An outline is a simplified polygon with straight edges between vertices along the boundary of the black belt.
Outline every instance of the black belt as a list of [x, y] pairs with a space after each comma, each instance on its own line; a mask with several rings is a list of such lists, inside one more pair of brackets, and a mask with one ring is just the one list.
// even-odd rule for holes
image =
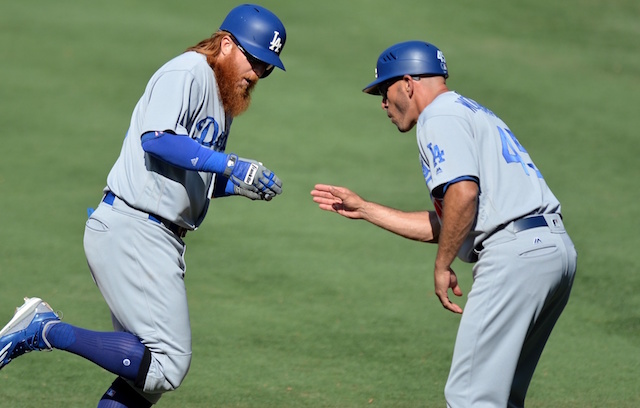
[[[530, 229], [541, 227], [549, 226], [549, 225], [544, 215], [538, 215], [519, 219], [513, 222], [513, 232], [516, 233]], [[482, 242], [475, 246], [474, 251], [477, 254], [484, 249], [483, 243]], [[507, 225], [502, 225], [492, 232], [489, 236], [503, 229]]]
[[[181, 238], [185, 237], [188, 229], [180, 226], [174, 223], [170, 222], [163, 218], [153, 214], [147, 213], [149, 219], [159, 224], [162, 224], [169, 229], [173, 233]], [[103, 199], [103, 202], [109, 205], [113, 205], [114, 201], [116, 197], [112, 191], [108, 191]]]
[[513, 222], [513, 228], [515, 233], [530, 229], [535, 228], [546, 226], [549, 226], [546, 219], [543, 215], [534, 216], [520, 219]]

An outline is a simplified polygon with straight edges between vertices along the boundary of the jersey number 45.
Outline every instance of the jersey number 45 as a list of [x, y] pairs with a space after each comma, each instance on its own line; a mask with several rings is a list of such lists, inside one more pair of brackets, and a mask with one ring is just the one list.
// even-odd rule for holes
[[[498, 128], [502, 144], [502, 154], [507, 163], [520, 163], [526, 175], [530, 175], [528, 167], [533, 170], [538, 178], [543, 178], [540, 172], [531, 161], [529, 155], [522, 145], [518, 141], [513, 133], [508, 129]], [[520, 153], [525, 154], [529, 161], [525, 161]]]

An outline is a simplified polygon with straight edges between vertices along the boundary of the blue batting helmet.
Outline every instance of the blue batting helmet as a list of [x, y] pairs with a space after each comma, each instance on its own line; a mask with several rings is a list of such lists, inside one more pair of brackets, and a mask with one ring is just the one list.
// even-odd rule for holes
[[380, 95], [379, 86], [386, 81], [406, 75], [427, 75], [448, 77], [448, 71], [446, 61], [442, 52], [435, 45], [421, 41], [408, 41], [393, 45], [382, 52], [377, 61], [375, 73], [376, 79], [364, 88], [363, 92], [374, 95]]
[[252, 56], [270, 66], [262, 76], [263, 78], [270, 74], [275, 66], [285, 71], [284, 66], [279, 56], [284, 46], [286, 39], [286, 31], [284, 25], [277, 16], [265, 8], [254, 4], [243, 4], [232, 9], [221, 24], [220, 29], [229, 32], [244, 50]]

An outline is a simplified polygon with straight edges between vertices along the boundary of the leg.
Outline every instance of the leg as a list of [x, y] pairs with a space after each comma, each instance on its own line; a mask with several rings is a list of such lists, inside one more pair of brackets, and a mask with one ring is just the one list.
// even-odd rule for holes
[[577, 256], [574, 245], [565, 233], [561, 238], [565, 244], [559, 247], [561, 251], [566, 253], [567, 265], [561, 282], [554, 293], [549, 296], [540, 313], [526, 337], [514, 377], [508, 404], [508, 408], [522, 408], [529, 385], [540, 357], [552, 330], [568, 302], [576, 270], [576, 260]]
[[[544, 244], [532, 244], [533, 240], [528, 231], [521, 233], [512, 241], [487, 246], [474, 268], [474, 282], [460, 324], [450, 373], [445, 390], [448, 407], [506, 407], [515, 377], [528, 384], [535, 365], [528, 372], [522, 371], [521, 376], [516, 374], [525, 342], [548, 300], [565, 281], [566, 255], [559, 249], [562, 245], [557, 235], [539, 230], [533, 230], [542, 237]], [[532, 339], [541, 352], [544, 344]]]
[[163, 392], [174, 390], [181, 384], [189, 368], [191, 355], [191, 335], [184, 277], [185, 267], [183, 256], [185, 248], [182, 241], [143, 214], [128, 207], [122, 202], [116, 201], [113, 206], [101, 204], [88, 220], [84, 242], [88, 263], [94, 279], [112, 313], [116, 329], [135, 334], [151, 353], [149, 368], [144, 380], [144, 385], [140, 390], [150, 401], [155, 402]]
[[70, 352], [85, 358], [111, 372], [127, 379], [142, 387], [150, 365], [151, 354], [148, 348], [143, 345], [137, 337], [130, 333], [122, 332], [96, 332], [83, 329], [64, 323], [60, 323], [51, 326], [44, 334], [45, 338], [52, 347]]
[[[25, 304], [17, 310], [15, 316], [0, 332], [0, 369], [17, 357], [34, 350], [51, 350], [55, 347], [75, 353], [128, 380], [129, 388], [116, 384], [120, 394], [131, 394], [126, 389], [134, 387], [147, 403], [156, 403], [163, 392], [176, 389], [185, 377], [190, 364], [191, 354], [191, 338], [188, 309], [184, 284], [184, 243], [148, 218], [131, 209], [113, 207], [102, 204], [92, 215], [85, 230], [85, 253], [95, 281], [109, 306], [121, 332], [113, 333], [92, 332], [63, 323], [47, 303], [38, 298], [25, 299]], [[123, 404], [115, 400], [109, 404]]]

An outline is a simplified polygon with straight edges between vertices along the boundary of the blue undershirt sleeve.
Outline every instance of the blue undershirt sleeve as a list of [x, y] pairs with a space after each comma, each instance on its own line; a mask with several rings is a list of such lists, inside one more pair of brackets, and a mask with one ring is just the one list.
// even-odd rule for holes
[[227, 167], [228, 155], [224, 153], [211, 150], [202, 146], [197, 142], [186, 135], [178, 135], [164, 132], [152, 131], [143, 134], [141, 138], [143, 150], [153, 156], [170, 164], [183, 169], [189, 170], [223, 174]]

